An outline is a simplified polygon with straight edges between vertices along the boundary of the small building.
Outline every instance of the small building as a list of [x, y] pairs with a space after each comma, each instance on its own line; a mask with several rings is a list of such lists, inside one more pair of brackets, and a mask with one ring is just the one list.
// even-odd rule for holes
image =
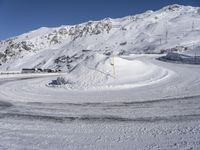
[[23, 68], [22, 71], [22, 73], [35, 73], [37, 71], [33, 68], [31, 69], [27, 68]]
[[61, 69], [56, 69], [55, 72], [61, 72]]
[[41, 68], [36, 68], [36, 72], [39, 73], [43, 72], [43, 69]]
[[44, 69], [43, 72], [51, 73], [55, 72], [51, 69]]
[[90, 52], [92, 50], [84, 49], [83, 48], [82, 52]]
[[52, 70], [54, 69], [49, 69], [35, 68], [23, 68], [21, 72], [22, 73], [50, 73], [61, 72], [61, 70], [60, 69]]

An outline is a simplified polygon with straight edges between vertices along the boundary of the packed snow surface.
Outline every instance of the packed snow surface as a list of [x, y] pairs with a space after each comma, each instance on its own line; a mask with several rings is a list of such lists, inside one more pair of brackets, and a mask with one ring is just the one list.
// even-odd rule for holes
[[[116, 78], [108, 78], [108, 82], [92, 88], [84, 86], [78, 89], [75, 87], [50, 87], [46, 84], [60, 75], [67, 76], [66, 74], [53, 74], [49, 75], [41, 74], [24, 74], [15, 75], [5, 78], [1, 75], [0, 96], [2, 100], [0, 103], [1, 127], [0, 133], [1, 148], [16, 149], [89, 149], [191, 149], [199, 150], [200, 146], [199, 144], [200, 132], [199, 122], [200, 76], [200, 68], [196, 65], [179, 64], [163, 62], [156, 59], [161, 55], [131, 55], [123, 58], [116, 58]], [[128, 72], [127, 77], [125, 71]]]

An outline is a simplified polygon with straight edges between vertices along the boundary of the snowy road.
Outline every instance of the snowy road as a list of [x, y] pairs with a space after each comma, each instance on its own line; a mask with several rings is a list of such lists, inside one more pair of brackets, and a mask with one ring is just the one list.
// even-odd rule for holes
[[66, 89], [57, 89], [49, 88], [40, 84], [36, 87], [40, 83], [44, 83], [52, 77], [30, 78], [2, 80], [0, 84], [0, 149], [53, 149], [114, 149], [140, 149], [150, 150], [161, 149], [174, 150], [179, 149], [184, 150], [189, 149], [200, 150], [200, 144], [200, 67], [193, 65], [172, 64], [156, 60], [154, 56], [144, 56], [140, 57], [131, 57], [125, 59], [136, 59], [145, 63], [149, 62], [173, 73], [168, 77], [153, 84], [136, 87], [106, 91], [102, 90], [96, 91], [66, 91]]
[[100, 103], [64, 104], [25, 103], [11, 103], [1, 102], [0, 105], [1, 109], [0, 116], [0, 148], [3, 149], [55, 149], [187, 149], [192, 148], [197, 150], [200, 146], [200, 96], [175, 99], [167, 99], [158, 101], [118, 103]]

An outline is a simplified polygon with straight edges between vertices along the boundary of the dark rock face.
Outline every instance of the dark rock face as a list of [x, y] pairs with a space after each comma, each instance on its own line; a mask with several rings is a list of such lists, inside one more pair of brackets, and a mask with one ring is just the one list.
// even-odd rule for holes
[[0, 52], [0, 61], [2, 62], [6, 62], [7, 60], [7, 58], [5, 54]]
[[50, 43], [56, 44], [59, 43], [58, 36], [54, 36], [51, 41]]
[[22, 43], [21, 41], [21, 48], [28, 51], [32, 49], [31, 47], [33, 47], [33, 45], [28, 45], [27, 42], [23, 41]]
[[124, 42], [120, 43], [120, 46], [123, 46], [127, 44], [127, 42]]
[[16, 53], [10, 49], [9, 48], [4, 51], [5, 55], [7, 55], [11, 57], [15, 55]]
[[55, 61], [55, 63], [68, 63], [72, 62], [71, 58], [68, 56], [63, 55], [63, 56], [58, 57]]
[[58, 33], [62, 35], [64, 35], [68, 34], [68, 32], [66, 28], [63, 28], [59, 29]]
[[173, 5], [167, 6], [165, 10], [168, 11], [176, 11], [180, 9], [182, 7], [179, 5], [175, 4]]

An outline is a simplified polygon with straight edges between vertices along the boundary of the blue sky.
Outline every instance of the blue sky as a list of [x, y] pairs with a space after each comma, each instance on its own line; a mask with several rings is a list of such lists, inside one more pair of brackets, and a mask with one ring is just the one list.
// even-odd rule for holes
[[200, 0], [0, 0], [0, 40], [4, 39], [24, 33], [44, 26], [49, 27], [53, 27], [70, 24], [75, 24], [91, 20], [97, 20], [102, 19], [108, 17], [114, 18], [141, 13], [147, 10], [156, 10], [170, 4], [179, 4], [195, 6], [200, 6]]

